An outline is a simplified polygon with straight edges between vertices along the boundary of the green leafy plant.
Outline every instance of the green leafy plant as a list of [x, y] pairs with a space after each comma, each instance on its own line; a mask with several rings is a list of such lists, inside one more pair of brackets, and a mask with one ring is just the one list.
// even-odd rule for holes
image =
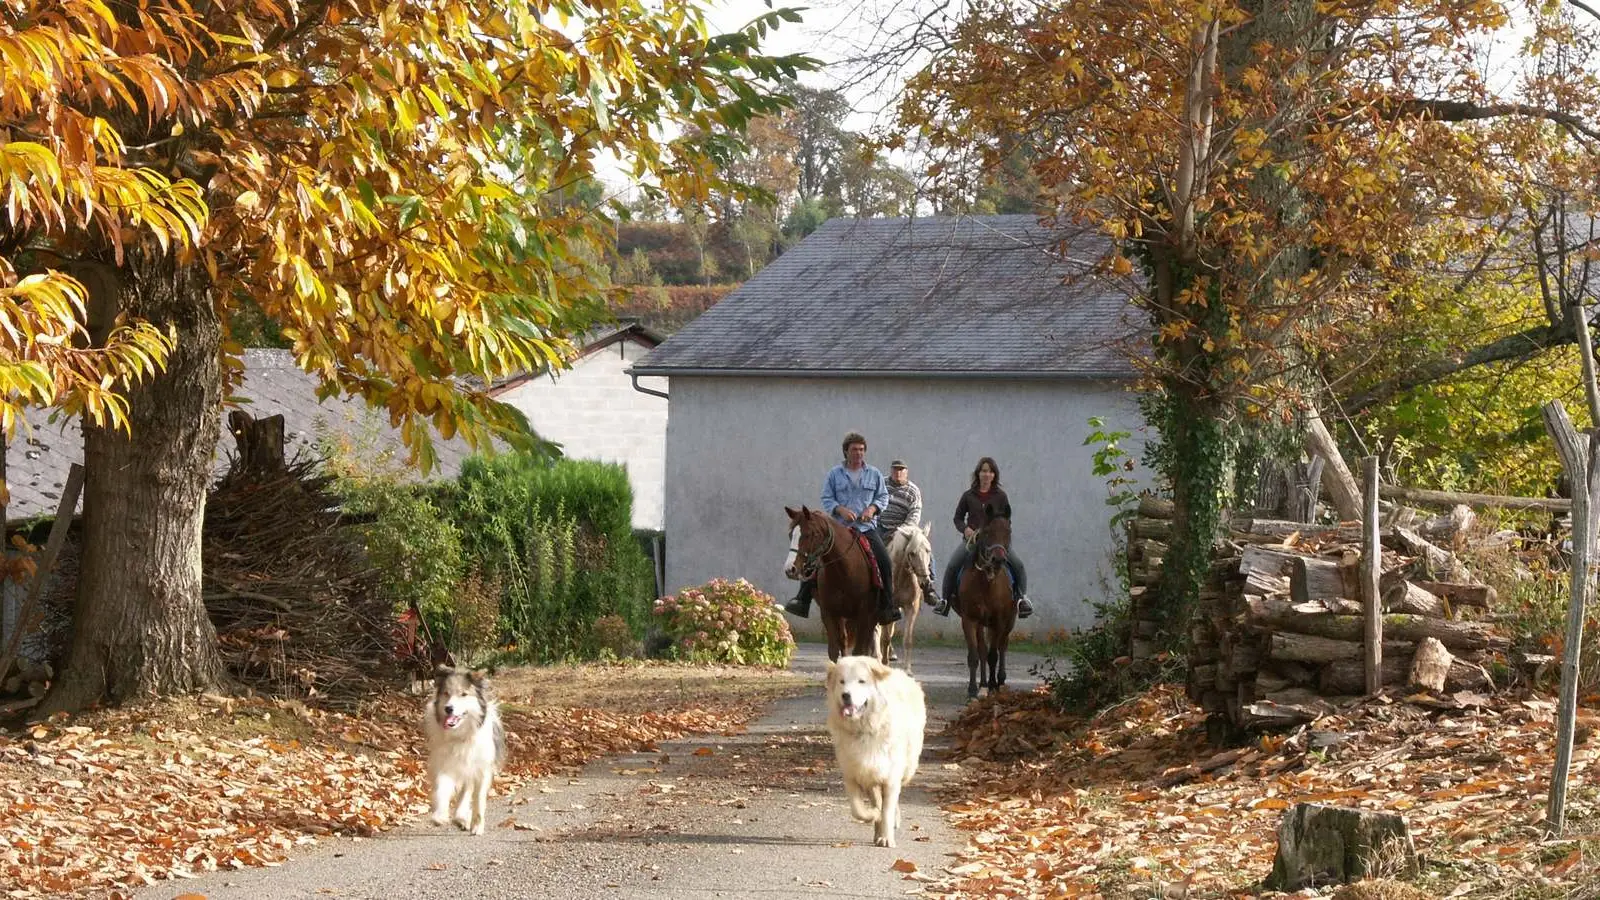
[[774, 598], [742, 579], [735, 581], [716, 579], [700, 587], [685, 590], [676, 595], [657, 599], [653, 611], [664, 633], [672, 642], [671, 651], [677, 658], [698, 662], [777, 666], [786, 666], [796, 646], [788, 624], [774, 604]]
[[456, 484], [448, 489], [442, 502], [461, 531], [465, 554], [501, 584], [500, 615], [520, 658], [544, 661], [585, 658], [599, 651], [592, 637], [593, 624], [604, 616], [619, 616], [636, 635], [644, 630], [654, 583], [651, 567], [631, 532], [632, 496], [626, 473], [619, 465], [577, 460], [552, 461], [525, 454], [506, 454], [490, 459], [468, 459]]
[[363, 475], [347, 470], [332, 482], [346, 515], [357, 523], [351, 526], [361, 537], [381, 591], [393, 604], [396, 614], [403, 613], [414, 602], [429, 633], [457, 653], [485, 643], [484, 631], [492, 643], [493, 618], [485, 625], [479, 612], [468, 615], [465, 622], [457, 603], [462, 599], [461, 585], [466, 567], [460, 531], [416, 485], [407, 484], [383, 475]]

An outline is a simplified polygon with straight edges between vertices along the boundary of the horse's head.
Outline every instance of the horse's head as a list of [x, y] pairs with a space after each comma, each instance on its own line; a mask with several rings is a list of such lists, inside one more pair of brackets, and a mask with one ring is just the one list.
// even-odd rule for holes
[[1011, 539], [1011, 526], [1008, 518], [994, 516], [992, 507], [986, 506], [985, 512], [990, 516], [987, 522], [978, 532], [975, 539], [976, 551], [979, 563], [994, 566], [1002, 564], [1007, 556]]
[[789, 548], [785, 563], [785, 576], [791, 579], [800, 580], [810, 577], [821, 566], [821, 557], [833, 546], [833, 531], [827, 518], [819, 512], [803, 506], [798, 510], [786, 506], [785, 510], [789, 518]]
[[932, 550], [930, 537], [932, 524], [923, 526], [903, 525], [896, 529], [887, 548], [891, 559], [898, 566], [902, 564], [917, 572], [925, 572], [932, 557]]

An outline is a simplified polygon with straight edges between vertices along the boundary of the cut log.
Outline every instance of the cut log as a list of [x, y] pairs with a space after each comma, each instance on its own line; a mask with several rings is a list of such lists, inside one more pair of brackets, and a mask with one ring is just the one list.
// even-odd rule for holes
[[1469, 606], [1490, 609], [1497, 600], [1497, 593], [1493, 587], [1485, 585], [1423, 580], [1415, 582], [1416, 586], [1446, 599], [1454, 606]]
[[1166, 539], [1170, 537], [1172, 528], [1171, 520], [1148, 518], [1135, 518], [1133, 522], [1133, 532], [1136, 537], [1156, 539]]
[[1437, 544], [1454, 545], [1458, 537], [1470, 530], [1476, 519], [1476, 513], [1466, 504], [1456, 504], [1450, 512], [1430, 519], [1418, 529], [1420, 535]]
[[1333, 561], [1310, 557], [1296, 557], [1293, 562], [1290, 578], [1290, 596], [1295, 603], [1304, 603], [1316, 600], [1352, 599], [1357, 597], [1356, 573]]
[[1401, 580], [1391, 585], [1384, 593], [1383, 598], [1384, 609], [1388, 612], [1438, 617], [1445, 617], [1447, 611], [1446, 604], [1437, 596], [1413, 583]]
[[1557, 512], [1570, 512], [1571, 500], [1562, 498], [1536, 498], [1416, 489], [1385, 484], [1381, 488], [1381, 495], [1386, 498], [1406, 500], [1410, 502], [1438, 507], [1460, 504], [1482, 508], [1519, 509], [1541, 509]]
[[[1363, 668], [1360, 660], [1352, 661], [1336, 661], [1321, 667], [1318, 679], [1319, 691], [1326, 696], [1363, 692], [1365, 684]], [[1450, 692], [1461, 690], [1481, 691], [1494, 690], [1493, 680], [1482, 666], [1459, 659], [1454, 659], [1447, 673], [1444, 690]], [[1383, 663], [1383, 679], [1386, 686], [1400, 686], [1407, 681], [1409, 673], [1409, 657], [1404, 654], [1390, 654], [1386, 653]], [[1262, 677], [1258, 675], [1258, 689]]]
[[1425, 560], [1427, 580], [1434, 580], [1477, 584], [1481, 581], [1457, 559], [1454, 554], [1436, 546], [1415, 532], [1408, 529], [1398, 528], [1394, 533], [1399, 543], [1410, 554], [1421, 557]]
[[1264, 596], [1289, 596], [1291, 589], [1291, 582], [1289, 578], [1253, 571], [1248, 574], [1242, 588], [1242, 593], [1251, 595]]
[[1410, 665], [1408, 679], [1409, 686], [1439, 692], [1444, 690], [1448, 674], [1454, 659], [1444, 645], [1434, 638], [1425, 638], [1418, 643]]
[[1254, 682], [1257, 692], [1263, 694], [1284, 689], [1290, 686], [1292, 682], [1285, 676], [1280, 674], [1272, 668], [1263, 668], [1257, 672]]
[[1240, 535], [1259, 538], [1274, 539], [1281, 542], [1295, 536], [1296, 540], [1305, 540], [1350, 542], [1360, 540], [1359, 525], [1325, 526], [1282, 520], [1238, 516], [1231, 520], [1232, 530]]
[[1238, 563], [1238, 572], [1247, 577], [1253, 574], [1259, 574], [1274, 578], [1290, 576], [1295, 563], [1304, 557], [1294, 553], [1252, 545], [1244, 548]]
[[1404, 818], [1396, 814], [1299, 802], [1286, 813], [1278, 832], [1279, 843], [1273, 869], [1264, 886], [1269, 890], [1292, 892], [1310, 886], [1352, 882], [1375, 874], [1408, 879], [1418, 875], [1418, 858]]
[[[1265, 598], [1245, 597], [1244, 602], [1252, 624], [1281, 631], [1348, 641], [1361, 641], [1363, 633], [1363, 623], [1360, 616], [1307, 612], [1286, 603]], [[1509, 640], [1493, 630], [1486, 623], [1449, 621], [1444, 619], [1407, 614], [1392, 614], [1384, 617], [1384, 638], [1414, 643], [1425, 637], [1436, 638], [1453, 651], [1509, 647]]]
[[1144, 496], [1140, 498], [1137, 515], [1146, 518], [1170, 519], [1176, 514], [1172, 500], [1149, 496]]
[[1319, 699], [1319, 702], [1314, 706], [1278, 703], [1271, 700], [1259, 700], [1242, 708], [1241, 724], [1247, 728], [1258, 729], [1284, 729], [1314, 721], [1326, 714], [1332, 707]]
[[[1363, 643], [1359, 640], [1341, 640], [1311, 635], [1288, 632], [1282, 632], [1271, 635], [1268, 655], [1271, 660], [1324, 664], [1345, 660], [1360, 660], [1363, 656]], [[1410, 643], [1400, 641], [1384, 641], [1384, 653], [1408, 654], [1411, 649]]]

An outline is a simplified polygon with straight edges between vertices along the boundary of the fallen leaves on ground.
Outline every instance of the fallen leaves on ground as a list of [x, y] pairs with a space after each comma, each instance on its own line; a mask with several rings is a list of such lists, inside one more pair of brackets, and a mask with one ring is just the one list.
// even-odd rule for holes
[[1271, 868], [1282, 811], [1298, 801], [1313, 801], [1402, 813], [1426, 862], [1420, 888], [1437, 897], [1503, 897], [1520, 888], [1530, 897], [1600, 897], [1600, 792], [1594, 781], [1595, 743], [1575, 748], [1569, 793], [1567, 840], [1546, 840], [1541, 829], [1553, 756], [1553, 703], [1536, 697], [1473, 698], [1471, 705], [1418, 697], [1355, 705], [1288, 734], [1260, 736], [1249, 746], [1226, 751], [1207, 745], [1203, 713], [1188, 704], [1178, 686], [1161, 686], [1085, 721], [1060, 715], [1044, 692], [1002, 694], [971, 704], [949, 730], [957, 756], [973, 774], [948, 811], [972, 839], [957, 863], [924, 890], [933, 897], [1068, 897], [1237, 896], [1253, 894]]
[[[424, 768], [417, 722], [423, 698], [396, 693], [371, 702], [357, 715], [314, 709], [296, 701], [207, 697], [63, 717], [0, 735], [0, 883], [11, 898], [90, 893], [121, 897], [131, 887], [193, 872], [277, 864], [296, 846], [330, 834], [373, 835], [425, 809]], [[685, 702], [664, 702], [651, 711], [536, 706], [509, 696], [503, 715], [508, 729], [509, 761], [496, 791], [613, 753], [651, 749], [659, 742], [691, 733], [733, 733], [757, 714], [765, 697], [704, 695]], [[595, 679], [636, 680], [636, 672], [624, 669]]]

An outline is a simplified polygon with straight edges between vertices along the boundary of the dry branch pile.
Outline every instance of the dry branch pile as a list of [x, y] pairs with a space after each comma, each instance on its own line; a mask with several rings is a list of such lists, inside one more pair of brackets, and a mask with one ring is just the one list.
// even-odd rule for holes
[[336, 498], [328, 491], [329, 477], [318, 473], [316, 461], [301, 459], [276, 472], [232, 468], [218, 483], [207, 500], [203, 542], [205, 601], [220, 640], [225, 661], [233, 678], [268, 694], [347, 701], [399, 683], [402, 674], [396, 655], [395, 615], [391, 602], [379, 595], [359, 538], [341, 524]]
[[[1218, 548], [1190, 635], [1188, 694], [1219, 724], [1240, 728], [1282, 727], [1309, 721], [1332, 709], [1327, 701], [1364, 692], [1359, 524], [1325, 527], [1271, 520], [1235, 518], [1230, 537]], [[1386, 685], [1444, 692], [1493, 690], [1494, 683], [1485, 665], [1510, 642], [1482, 617], [1496, 596], [1444, 547], [1472, 523], [1465, 507], [1412, 528], [1391, 525], [1382, 532], [1383, 556], [1380, 590], [1384, 613], [1383, 679]], [[1149, 656], [1157, 622], [1141, 601], [1159, 576], [1171, 504], [1147, 498], [1131, 526], [1130, 569], [1133, 575], [1134, 658]]]

